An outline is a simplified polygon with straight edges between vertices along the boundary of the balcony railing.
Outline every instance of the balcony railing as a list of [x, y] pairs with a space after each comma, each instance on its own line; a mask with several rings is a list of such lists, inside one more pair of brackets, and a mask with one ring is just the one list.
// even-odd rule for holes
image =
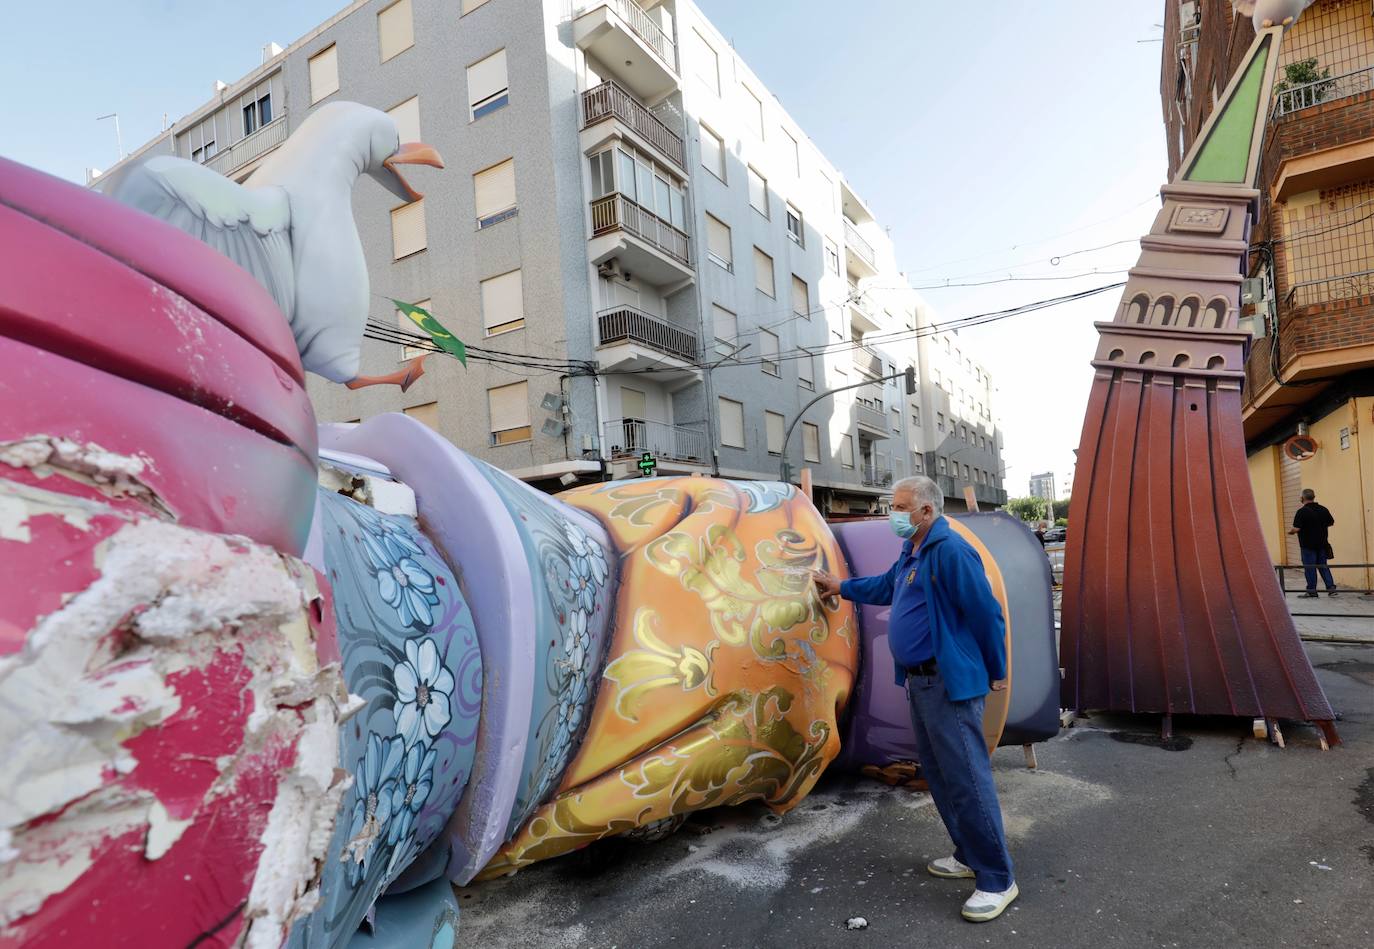
[[853, 364], [861, 370], [876, 378], [882, 376], [882, 360], [875, 354], [861, 344], [856, 344], [852, 352]]
[[1291, 286], [1288, 296], [1289, 305], [1296, 308], [1320, 303], [1351, 299], [1370, 295], [1374, 295], [1374, 270], [1364, 270], [1353, 273], [1307, 280], [1296, 283]]
[[282, 144], [287, 138], [286, 115], [282, 114], [269, 123], [225, 149], [218, 152], [204, 162], [205, 166], [223, 175], [228, 175], [270, 150]]
[[645, 43], [676, 73], [678, 67], [675, 46], [672, 39], [646, 11], [632, 0], [605, 0], [601, 3], [588, 3], [585, 8], [589, 10], [604, 5], [614, 11], [630, 28]]
[[975, 484], [975, 497], [981, 503], [1001, 506], [1007, 504], [1007, 491], [989, 484]]
[[697, 340], [693, 334], [664, 320], [630, 306], [619, 306], [598, 312], [599, 344], [603, 346], [624, 341], [638, 343], [688, 362], [695, 362], [697, 355]]
[[859, 233], [856, 227], [846, 219], [844, 223], [844, 229], [846, 244], [855, 251], [871, 267], [876, 268], [875, 255], [872, 246]]
[[1327, 102], [1356, 95], [1374, 89], [1374, 65], [1333, 77], [1320, 79], [1277, 92], [1273, 112], [1275, 117], [1291, 114]]
[[866, 486], [875, 487], [889, 487], [893, 482], [893, 474], [890, 459], [882, 457], [876, 457], [870, 462], [861, 463], [859, 469], [861, 483]]
[[636, 457], [647, 451], [657, 457], [681, 461], [707, 463], [709, 459], [709, 442], [704, 431], [661, 422], [636, 419], [615, 419], [604, 422], [603, 436], [608, 455], [613, 459]]
[[690, 267], [689, 235], [618, 192], [595, 199], [591, 203], [593, 237], [617, 230], [624, 230], [651, 244], [669, 256]]
[[655, 116], [628, 91], [613, 81], [609, 80], [583, 93], [584, 128], [613, 117], [633, 130], [681, 168], [686, 170], [684, 140]]
[[887, 413], [882, 409], [881, 405], [874, 406], [859, 402], [857, 406], [857, 420], [870, 428], [884, 432], [889, 431], [889, 422]]

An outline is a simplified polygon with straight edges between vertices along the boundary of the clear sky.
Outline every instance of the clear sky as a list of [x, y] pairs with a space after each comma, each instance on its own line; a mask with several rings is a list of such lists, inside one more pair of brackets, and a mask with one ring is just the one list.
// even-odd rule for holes
[[[995, 0], [981, 4], [907, 0], [698, 0], [699, 5], [892, 232], [899, 262], [917, 285], [1122, 270], [1135, 263], [1138, 238], [1149, 228], [1166, 163], [1159, 94], [1161, 0]], [[288, 44], [344, 6], [343, 0], [50, 0], [6, 9], [7, 52], [0, 59], [0, 154], [79, 181], [86, 166], [109, 167], [116, 155], [114, 128], [94, 117], [118, 111], [125, 147], [131, 150], [160, 131], [164, 112], [173, 121], [209, 99], [214, 79], [232, 82], [256, 66], [266, 42]], [[1030, 473], [1052, 469], [1066, 492], [1090, 382], [1096, 320], [1110, 320], [1119, 297], [1119, 291], [964, 331], [997, 382], [1009, 492], [1025, 495]], [[1125, 279], [1123, 274], [1098, 274], [1070, 280], [1016, 282], [923, 291], [930, 303], [947, 319], [990, 311]], [[1088, 253], [1075, 252], [1119, 241], [1128, 242]]]

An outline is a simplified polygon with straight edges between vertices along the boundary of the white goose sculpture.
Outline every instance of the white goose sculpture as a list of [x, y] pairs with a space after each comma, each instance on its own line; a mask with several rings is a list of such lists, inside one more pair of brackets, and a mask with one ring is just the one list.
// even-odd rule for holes
[[159, 218], [200, 239], [248, 270], [272, 295], [289, 322], [305, 368], [328, 379], [355, 387], [388, 382], [408, 386], [423, 370], [418, 360], [399, 372], [383, 377], [359, 377], [361, 340], [369, 308], [369, 279], [352, 207], [352, 188], [359, 177], [368, 174], [395, 196], [407, 202], [423, 197], [400, 175], [397, 165], [415, 164], [444, 167], [438, 152], [422, 143], [401, 143], [394, 119], [382, 111], [353, 102], [335, 102], [318, 107], [283, 144], [241, 185], [192, 160], [160, 155], [132, 167], [107, 189], [113, 198]]

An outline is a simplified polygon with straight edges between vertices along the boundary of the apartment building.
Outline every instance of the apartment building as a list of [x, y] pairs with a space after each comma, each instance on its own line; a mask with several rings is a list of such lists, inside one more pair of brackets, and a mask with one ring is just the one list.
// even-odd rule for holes
[[[1260, 214], [1251, 234], [1253, 252], [1242, 295], [1242, 323], [1254, 332], [1245, 370], [1244, 426], [1251, 477], [1269, 550], [1275, 563], [1300, 564], [1295, 538], [1286, 535], [1303, 488], [1313, 488], [1337, 521], [1330, 534], [1337, 562], [1374, 563], [1374, 368], [1374, 186], [1374, 11], [1366, 0], [1317, 0], [1284, 35], [1259, 177]], [[1171, 177], [1253, 38], [1252, 23], [1221, 0], [1166, 0], [1161, 95], [1167, 130]], [[1374, 587], [1374, 573], [1351, 570], [1336, 577], [1343, 585]]]
[[1055, 476], [1052, 472], [1031, 475], [1029, 482], [1029, 497], [1046, 499], [1052, 501], [1057, 499], [1055, 484]]
[[[425, 176], [426, 197], [403, 206], [364, 179], [353, 199], [375, 296], [371, 318], [408, 329], [388, 298], [421, 304], [470, 346], [468, 366], [437, 355], [408, 393], [384, 387], [353, 391], [312, 378], [310, 391], [322, 421], [353, 421], [391, 410], [409, 413], [465, 449], [543, 488], [634, 473], [646, 451], [661, 473], [717, 473], [726, 477], [777, 478], [785, 453], [793, 469], [811, 468], [817, 503], [833, 513], [877, 511], [893, 480], [915, 471], [940, 477], [956, 508], [968, 483], [986, 507], [1005, 501], [990, 377], [957, 340], [938, 335], [934, 316], [897, 269], [893, 247], [872, 211], [689, 0], [360, 0], [286, 48], [266, 47], [263, 64], [138, 152], [170, 151], [242, 180], [320, 103], [346, 98], [393, 112], [406, 140], [423, 140], [439, 149], [448, 168]], [[366, 341], [362, 372], [388, 373], [413, 352], [399, 342]], [[908, 396], [899, 378], [911, 366], [920, 390]], [[805, 408], [818, 393], [860, 384]]]

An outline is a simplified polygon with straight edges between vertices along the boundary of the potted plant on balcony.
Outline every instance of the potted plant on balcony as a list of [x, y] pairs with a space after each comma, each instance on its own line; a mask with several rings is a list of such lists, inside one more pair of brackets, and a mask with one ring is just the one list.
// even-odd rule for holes
[[1330, 67], [1318, 70], [1318, 58], [1313, 57], [1288, 64], [1284, 67], [1285, 78], [1276, 84], [1275, 93], [1282, 105], [1281, 113], [1289, 113], [1313, 106], [1325, 100], [1335, 85], [1334, 80], [1330, 80]]

